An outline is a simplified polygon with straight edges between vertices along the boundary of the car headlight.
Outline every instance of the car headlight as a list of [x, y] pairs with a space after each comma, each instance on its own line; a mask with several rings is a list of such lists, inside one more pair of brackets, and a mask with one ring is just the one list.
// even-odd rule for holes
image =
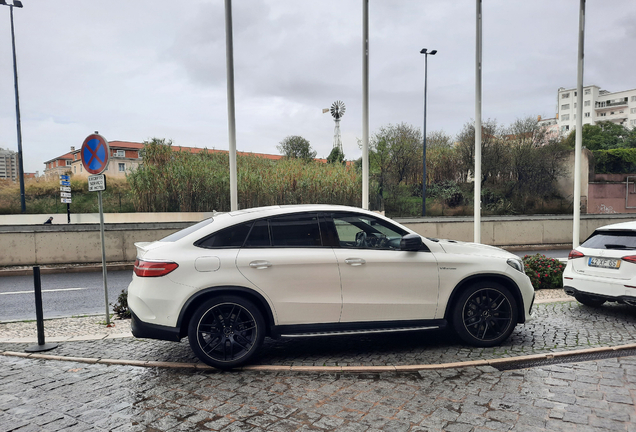
[[523, 262], [519, 260], [515, 259], [508, 259], [506, 263], [516, 270], [525, 274], [525, 270]]

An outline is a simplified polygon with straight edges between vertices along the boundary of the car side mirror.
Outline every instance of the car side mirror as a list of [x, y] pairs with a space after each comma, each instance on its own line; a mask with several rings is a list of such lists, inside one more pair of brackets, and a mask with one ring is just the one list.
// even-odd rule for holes
[[414, 234], [407, 234], [401, 238], [400, 245], [400, 250], [407, 251], [418, 251], [422, 249], [423, 244], [421, 236]]

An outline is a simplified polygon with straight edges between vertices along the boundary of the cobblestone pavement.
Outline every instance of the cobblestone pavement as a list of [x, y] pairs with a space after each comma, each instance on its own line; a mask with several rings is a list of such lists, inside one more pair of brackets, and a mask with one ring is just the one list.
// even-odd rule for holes
[[248, 431], [450, 431], [469, 432], [492, 431], [636, 431], [636, 357], [626, 357], [579, 363], [554, 365], [502, 372], [488, 366], [394, 374], [336, 374], [306, 375], [294, 373], [237, 372], [231, 373], [171, 370], [0, 357], [0, 432], [17, 431], [191, 431], [195, 430]]
[[[92, 335], [98, 338], [111, 337], [130, 333], [130, 320], [111, 319], [112, 327], [106, 328], [104, 314], [49, 319], [45, 320], [46, 338], [58, 339], [75, 338]], [[4, 322], [0, 321], [0, 343], [9, 340], [27, 338], [37, 342], [36, 321], [12, 320]], [[563, 301], [575, 301], [572, 297], [567, 296], [562, 289], [543, 289], [536, 291], [535, 304]]]
[[[267, 339], [253, 363], [262, 365], [327, 366], [385, 366], [446, 363], [568, 351], [576, 349], [617, 346], [636, 343], [636, 308], [624, 305], [610, 304], [595, 309], [572, 302], [536, 304], [531, 322], [518, 326], [512, 336], [500, 346], [488, 348], [472, 348], [461, 343], [451, 330], [407, 333], [306, 338], [282, 338], [278, 340]], [[186, 340], [180, 343], [132, 338], [115, 338], [98, 340], [61, 342], [59, 347], [47, 354], [62, 356], [188, 363], [198, 363]], [[22, 351], [33, 343], [0, 343], [0, 351]]]

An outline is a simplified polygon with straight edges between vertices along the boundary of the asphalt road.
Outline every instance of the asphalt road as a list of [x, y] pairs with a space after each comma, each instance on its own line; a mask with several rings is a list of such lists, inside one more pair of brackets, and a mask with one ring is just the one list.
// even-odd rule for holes
[[[105, 309], [102, 272], [51, 274], [41, 276], [44, 318], [64, 317], [68, 316], [105, 313]], [[0, 321], [21, 320], [35, 319], [35, 313], [34, 284], [32, 276], [12, 276], [8, 277], [0, 277]], [[115, 303], [122, 290], [127, 288], [132, 278], [132, 271], [108, 271], [108, 296], [110, 305]], [[555, 258], [566, 258], [570, 250], [547, 250], [543, 251], [513, 251], [513, 253], [521, 257], [527, 254], [533, 255], [538, 253]]]
[[[45, 318], [49, 318], [78, 315], [105, 313], [105, 303], [102, 272], [51, 274], [41, 276], [43, 310]], [[0, 278], [0, 321], [36, 319], [33, 276], [10, 276]], [[108, 290], [108, 299], [110, 304], [116, 303], [118, 294], [123, 290], [127, 288], [132, 279], [132, 270], [126, 271], [109, 271], [107, 280]], [[109, 306], [111, 313], [113, 306]]]

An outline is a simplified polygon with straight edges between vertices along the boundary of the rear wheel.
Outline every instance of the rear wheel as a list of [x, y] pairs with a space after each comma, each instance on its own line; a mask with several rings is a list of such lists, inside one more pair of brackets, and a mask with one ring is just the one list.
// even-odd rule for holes
[[251, 302], [236, 296], [221, 296], [205, 302], [197, 309], [189, 324], [188, 335], [191, 347], [200, 360], [219, 369], [230, 369], [245, 364], [256, 353], [264, 338], [265, 324], [259, 309]]
[[497, 345], [508, 338], [516, 326], [518, 315], [516, 300], [509, 290], [499, 283], [486, 281], [473, 284], [461, 294], [454, 305], [453, 316], [453, 323], [456, 332], [464, 341], [472, 345], [484, 347]]
[[576, 293], [574, 296], [577, 301], [587, 306], [594, 307], [598, 307], [602, 306], [605, 302], [605, 300], [601, 298], [592, 296], [590, 295], [580, 293]]

